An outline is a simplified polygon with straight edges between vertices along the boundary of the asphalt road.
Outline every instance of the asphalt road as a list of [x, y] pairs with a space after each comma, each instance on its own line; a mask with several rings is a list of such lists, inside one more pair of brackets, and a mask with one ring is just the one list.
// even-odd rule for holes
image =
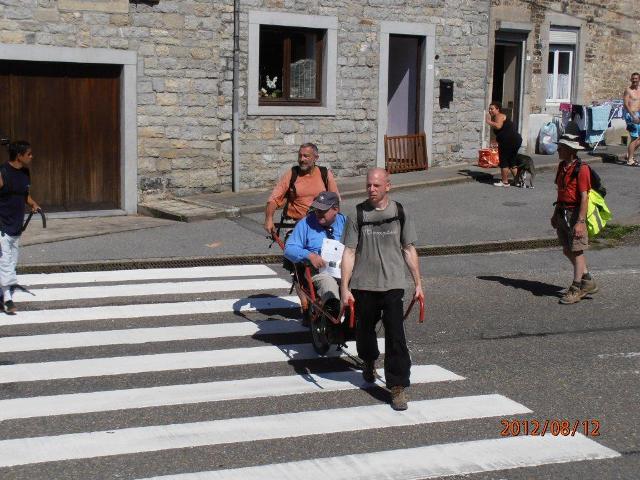
[[[306, 478], [378, 478], [366, 453], [429, 447], [438, 449], [428, 468], [447, 467], [449, 449], [494, 439], [505, 440], [494, 455], [475, 463], [476, 446], [459, 454], [449, 478], [482, 479], [637, 479], [640, 468], [640, 381], [640, 315], [636, 296], [640, 287], [640, 253], [635, 246], [589, 252], [591, 270], [602, 291], [573, 306], [558, 305], [557, 294], [571, 282], [568, 264], [556, 250], [421, 259], [428, 305], [426, 324], [416, 325], [415, 316], [406, 323], [414, 369], [414, 384], [409, 390], [411, 412], [417, 412], [422, 401], [443, 401], [439, 411], [435, 403], [424, 404], [425, 412], [438, 418], [394, 424], [400, 416], [387, 406], [388, 394], [383, 388], [355, 389], [358, 377], [329, 386], [322, 385], [327, 373], [352, 370], [352, 360], [307, 358], [289, 345], [308, 343], [308, 333], [295, 331], [294, 309], [269, 310], [259, 305], [261, 296], [286, 297], [289, 293], [279, 285], [280, 268], [271, 266], [279, 276], [263, 276], [243, 268], [171, 279], [166, 271], [136, 279], [60, 280], [66, 277], [24, 278], [38, 297], [21, 296], [19, 315], [0, 318], [0, 478], [38, 480], [146, 479], [155, 476], [214, 471], [222, 474], [196, 478], [226, 478], [234, 469], [285, 463], [284, 472], [306, 471]], [[577, 444], [567, 443], [568, 458], [536, 462], [537, 443], [524, 450], [524, 460], [513, 461], [512, 440], [541, 440], [534, 436], [502, 437], [503, 420], [525, 423], [565, 420], [600, 429], [587, 445], [613, 458], [590, 460]], [[218, 400], [202, 398], [186, 401], [180, 391], [145, 390], [153, 406], [140, 404], [143, 389], [225, 381]], [[423, 365], [435, 365], [464, 379], [446, 381], [420, 380], [417, 373]], [[306, 379], [307, 393], [276, 392], [273, 385], [286, 377]], [[355, 410], [341, 413], [336, 409], [382, 407], [363, 418], [372, 425], [348, 427]], [[500, 395], [475, 399], [465, 418], [443, 418], [460, 414], [452, 397]], [[231, 304], [257, 306], [257, 311], [235, 312], [214, 302], [235, 299]], [[119, 397], [58, 397], [80, 393], [126, 391]], [[419, 468], [411, 475], [399, 468], [386, 478], [427, 478]], [[236, 472], [238, 478], [268, 478], [263, 470]], [[45, 335], [103, 332], [96, 336], [41, 337]], [[236, 325], [255, 327], [255, 332], [229, 333]], [[334, 433], [312, 433], [336, 420]], [[298, 413], [297, 417], [276, 417], [264, 428], [261, 423], [269, 416]], [[213, 421], [218, 429], [208, 438], [202, 428]], [[485, 472], [455, 476], [480, 464]], [[546, 432], [543, 441], [572, 440]], [[168, 328], [194, 326], [191, 336]], [[309, 418], [327, 409], [328, 415], [306, 425]], [[374, 424], [391, 411], [391, 424]], [[268, 329], [274, 325], [293, 330], [281, 334]], [[530, 467], [506, 469], [510, 460]], [[204, 359], [192, 359], [192, 352], [207, 352]], [[315, 465], [290, 463], [320, 458]], [[251, 355], [247, 349], [266, 348], [263, 353]], [[493, 414], [482, 414], [483, 408], [497, 409]], [[561, 449], [551, 442], [551, 456]], [[196, 304], [207, 313], [189, 310]], [[218, 283], [198, 286], [204, 280]]]
[[[556, 237], [549, 223], [555, 197], [552, 172], [544, 171], [536, 177], [536, 189], [498, 188], [482, 182], [405, 190], [391, 193], [394, 198], [401, 202], [414, 219], [420, 245], [455, 245], [509, 240]], [[29, 246], [21, 249], [20, 262], [24, 264], [151, 258], [261, 254], [274, 253], [262, 230], [263, 214], [258, 213], [245, 216], [235, 220], [221, 219], [186, 224], [178, 222], [167, 226]], [[594, 165], [608, 190], [607, 201], [614, 215], [614, 221], [638, 214], [640, 210], [640, 170], [613, 164]], [[363, 199], [349, 199], [344, 202], [343, 211], [348, 214], [353, 212], [355, 205]]]

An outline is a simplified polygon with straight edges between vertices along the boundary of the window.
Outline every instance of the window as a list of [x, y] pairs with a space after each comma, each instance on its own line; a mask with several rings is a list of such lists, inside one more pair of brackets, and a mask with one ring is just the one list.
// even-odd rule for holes
[[567, 45], [550, 45], [549, 50], [547, 84], [547, 102], [569, 102], [571, 99], [571, 92], [574, 56], [575, 47]]
[[336, 115], [337, 29], [337, 18], [329, 16], [309, 15], [280, 12], [265, 12], [249, 11], [249, 32], [247, 110], [248, 115], [293, 115], [297, 116]]
[[317, 30], [261, 26], [260, 32], [259, 87], [260, 105], [297, 105], [320, 104], [321, 100], [324, 32]]

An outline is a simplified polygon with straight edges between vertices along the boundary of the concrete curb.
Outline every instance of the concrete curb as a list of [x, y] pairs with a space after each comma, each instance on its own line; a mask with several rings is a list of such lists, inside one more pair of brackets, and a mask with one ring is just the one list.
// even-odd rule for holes
[[[237, 265], [254, 264], [280, 264], [282, 260], [282, 254], [278, 252], [271, 254], [255, 254], [209, 257], [186, 257], [110, 260], [69, 263], [51, 263], [19, 265], [17, 269], [18, 274], [53, 273], [88, 271], [121, 270], [159, 268], [183, 268], [201, 266]], [[558, 246], [558, 240], [555, 238], [526, 239], [502, 241], [496, 241], [473, 244], [426, 246], [417, 247], [418, 254], [422, 257], [512, 251], [540, 249]]]

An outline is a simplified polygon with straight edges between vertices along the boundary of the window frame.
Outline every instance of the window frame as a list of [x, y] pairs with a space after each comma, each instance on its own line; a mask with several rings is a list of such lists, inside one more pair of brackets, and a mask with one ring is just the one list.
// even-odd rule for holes
[[[283, 44], [282, 87], [283, 96], [278, 98], [259, 97], [259, 106], [314, 106], [322, 104], [322, 73], [325, 60], [324, 55], [326, 40], [326, 30], [295, 27], [280, 27], [291, 33], [284, 40]], [[316, 35], [314, 48], [316, 63], [316, 75], [315, 77], [316, 99], [290, 99], [291, 87], [291, 39], [292, 35], [299, 32], [312, 32]], [[270, 25], [260, 25], [260, 35], [263, 28], [270, 30], [277, 31], [278, 27]]]
[[[552, 93], [551, 98], [548, 97], [549, 93], [547, 90], [546, 103], [554, 104], [556, 103], [571, 102], [573, 91], [575, 64], [576, 45], [564, 44], [551, 44], [549, 47], [549, 53], [547, 62], [549, 62], [549, 58], [553, 53], [554, 60]], [[559, 65], [559, 59], [560, 53], [569, 53], [569, 76], [568, 97], [564, 98], [558, 98], [558, 87], [559, 75], [558, 71]], [[547, 75], [551, 75], [550, 74], [547, 66]]]
[[[249, 34], [247, 78], [247, 115], [301, 116], [334, 116], [336, 112], [337, 47], [337, 17], [331, 16], [308, 15], [279, 12], [249, 11]], [[260, 101], [259, 90], [260, 30], [261, 26], [286, 27], [324, 31], [323, 60], [321, 66], [321, 75], [316, 75], [316, 81], [320, 83], [319, 101], [295, 100], [295, 102], [274, 100]]]

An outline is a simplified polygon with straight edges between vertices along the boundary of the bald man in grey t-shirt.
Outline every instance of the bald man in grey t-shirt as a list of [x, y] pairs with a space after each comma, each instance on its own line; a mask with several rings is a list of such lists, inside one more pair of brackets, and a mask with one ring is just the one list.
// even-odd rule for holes
[[410, 370], [411, 362], [405, 336], [403, 321], [403, 296], [406, 285], [404, 263], [408, 266], [415, 284], [414, 299], [424, 300], [417, 253], [414, 246], [417, 238], [412, 220], [396, 202], [389, 199], [390, 176], [383, 168], [370, 169], [367, 176], [368, 200], [359, 205], [362, 212], [361, 225], [354, 216], [349, 217], [343, 236], [345, 248], [342, 260], [341, 300], [345, 306], [351, 300], [355, 300], [356, 328], [356, 342], [359, 357], [364, 361], [363, 378], [369, 382], [375, 381], [375, 362], [379, 355], [375, 327], [381, 318], [385, 328], [385, 359], [384, 363], [386, 383], [392, 394], [391, 405], [395, 410], [404, 410], [408, 407], [404, 389], [410, 385]]

